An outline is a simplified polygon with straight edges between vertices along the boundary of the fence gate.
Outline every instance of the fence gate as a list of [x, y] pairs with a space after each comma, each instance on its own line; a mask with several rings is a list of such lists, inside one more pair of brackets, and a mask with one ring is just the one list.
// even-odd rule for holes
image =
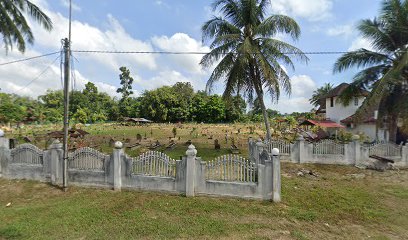
[[135, 175], [158, 176], [163, 177], [169, 177], [176, 178], [176, 160], [171, 158], [167, 155], [163, 153], [155, 151], [149, 151], [142, 154], [135, 158], [128, 158], [131, 162], [132, 170], [132, 174]]
[[238, 155], [224, 155], [206, 163], [206, 179], [209, 180], [227, 181], [234, 182], [257, 182], [257, 171], [256, 164]]
[[31, 144], [22, 144], [11, 150], [11, 159], [12, 159], [11, 163], [14, 164], [19, 164], [36, 165], [40, 165], [40, 166], [44, 164], [43, 159], [43, 151], [41, 150], [37, 147]]

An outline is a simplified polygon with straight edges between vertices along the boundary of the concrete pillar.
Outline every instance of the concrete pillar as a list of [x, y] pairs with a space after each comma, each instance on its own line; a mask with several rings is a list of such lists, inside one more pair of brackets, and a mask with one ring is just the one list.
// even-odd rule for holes
[[[273, 163], [271, 159], [268, 159], [265, 163], [264, 171], [263, 175], [264, 175], [262, 186], [263, 186], [263, 200], [270, 200], [272, 199], [273, 185]], [[257, 174], [261, 175], [260, 172]]]
[[1, 136], [0, 134], [0, 147], [3, 147], [8, 149], [9, 147], [9, 139], [4, 137], [5, 136]]
[[2, 171], [2, 165], [6, 165], [5, 161], [7, 160], [6, 155], [6, 153], [9, 153], [9, 139], [4, 137], [4, 131], [0, 129], [0, 177], [2, 176], [4, 168]]
[[359, 135], [355, 135], [353, 136], [354, 152], [354, 165], [359, 165], [362, 161], [362, 155], [361, 148], [360, 137]]
[[253, 154], [254, 154], [254, 158], [256, 166], [258, 166], [259, 163], [260, 165], [260, 155], [263, 151], [265, 147], [265, 144], [261, 141], [263, 140], [259, 139], [258, 140], [255, 145], [255, 148]]
[[402, 167], [408, 168], [408, 146], [406, 143], [403, 147], [402, 145], [402, 160], [404, 163], [403, 162], [404, 166]]
[[186, 196], [189, 197], [193, 197], [195, 194], [195, 183], [196, 161], [197, 151], [194, 145], [191, 144], [186, 152]]
[[272, 198], [273, 202], [280, 202], [281, 200], [281, 173], [280, 162], [279, 149], [275, 148], [272, 151], [272, 179], [273, 177], [272, 184]]
[[307, 152], [305, 144], [305, 141], [303, 137], [304, 136], [300, 136], [298, 139], [298, 148], [299, 154], [298, 159], [298, 163], [304, 163], [306, 160], [307, 156]]
[[62, 164], [63, 145], [59, 140], [55, 140], [49, 147], [50, 155], [50, 168], [51, 180], [51, 184], [55, 185], [62, 184], [62, 177], [61, 179], [62, 173]]
[[248, 158], [251, 162], [255, 162], [254, 155], [254, 142], [251, 136], [249, 139], [248, 137]]
[[113, 156], [113, 189], [116, 191], [121, 191], [122, 183], [122, 165], [121, 167], [122, 162], [121, 159], [124, 154], [123, 146], [122, 142], [117, 141], [114, 145], [114, 148], [112, 156]]

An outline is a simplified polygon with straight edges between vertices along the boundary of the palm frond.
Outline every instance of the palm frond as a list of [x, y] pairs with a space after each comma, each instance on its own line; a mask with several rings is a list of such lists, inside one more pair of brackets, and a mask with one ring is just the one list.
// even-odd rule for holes
[[341, 56], [335, 63], [333, 71], [334, 73], [339, 72], [341, 72], [352, 67], [355, 67], [360, 68], [370, 66], [376, 64], [380, 64], [387, 63], [393, 61], [387, 55], [375, 52], [365, 49], [360, 49], [358, 50], [349, 52]]
[[289, 34], [292, 38], [292, 39], [296, 40], [300, 37], [301, 32], [300, 28], [296, 21], [291, 18], [287, 16], [281, 15], [274, 15], [269, 17], [256, 27], [255, 32], [255, 34], [260, 36], [263, 37], [270, 37], [274, 36], [278, 33], [284, 33]]

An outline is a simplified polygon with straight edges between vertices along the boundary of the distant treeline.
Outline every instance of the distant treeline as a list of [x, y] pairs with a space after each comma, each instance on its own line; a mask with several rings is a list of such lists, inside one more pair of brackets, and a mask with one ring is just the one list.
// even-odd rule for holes
[[[141, 117], [149, 119], [155, 122], [201, 122], [210, 123], [233, 122], [262, 121], [261, 109], [257, 106], [257, 101], [253, 104], [251, 112], [246, 113], [247, 105], [244, 99], [240, 96], [235, 96], [228, 99], [224, 99], [218, 95], [209, 95], [202, 91], [195, 92], [190, 83], [177, 83], [172, 86], [165, 86], [152, 90], [143, 92], [140, 97], [129, 97], [120, 99], [114, 98], [103, 92], [99, 92], [96, 86], [89, 81], [85, 86], [84, 90], [71, 92], [70, 103], [70, 115], [72, 121], [82, 123], [90, 123], [110, 121], [119, 121], [126, 117]], [[63, 92], [48, 90], [45, 94], [40, 96], [36, 99], [10, 94], [0, 93], [0, 123], [34, 122], [41, 123], [52, 122], [50, 123], [62, 122], [63, 116]], [[268, 109], [269, 117], [280, 116], [279, 112]]]

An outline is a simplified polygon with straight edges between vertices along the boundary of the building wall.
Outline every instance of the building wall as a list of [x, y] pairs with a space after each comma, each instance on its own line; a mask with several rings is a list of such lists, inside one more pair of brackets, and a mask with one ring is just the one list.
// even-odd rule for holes
[[330, 98], [326, 98], [326, 118], [327, 118], [340, 124], [340, 121], [354, 114], [361, 105], [365, 98], [363, 97], [359, 97], [358, 100], [358, 105], [356, 106], [354, 102], [354, 99], [349, 102], [351, 103], [347, 106], [345, 106], [340, 102], [338, 101], [338, 97], [334, 97], [333, 102], [333, 107], [331, 107], [331, 100]]
[[387, 131], [383, 129], [378, 129], [378, 138], [377, 140], [376, 131], [376, 127], [375, 123], [371, 123], [371, 124], [366, 123], [364, 124], [358, 124], [353, 126], [353, 128], [347, 128], [347, 131], [357, 134], [364, 133], [369, 139], [369, 141], [375, 141], [373, 140], [383, 141], [387, 141], [389, 140], [389, 136], [388, 131]]

